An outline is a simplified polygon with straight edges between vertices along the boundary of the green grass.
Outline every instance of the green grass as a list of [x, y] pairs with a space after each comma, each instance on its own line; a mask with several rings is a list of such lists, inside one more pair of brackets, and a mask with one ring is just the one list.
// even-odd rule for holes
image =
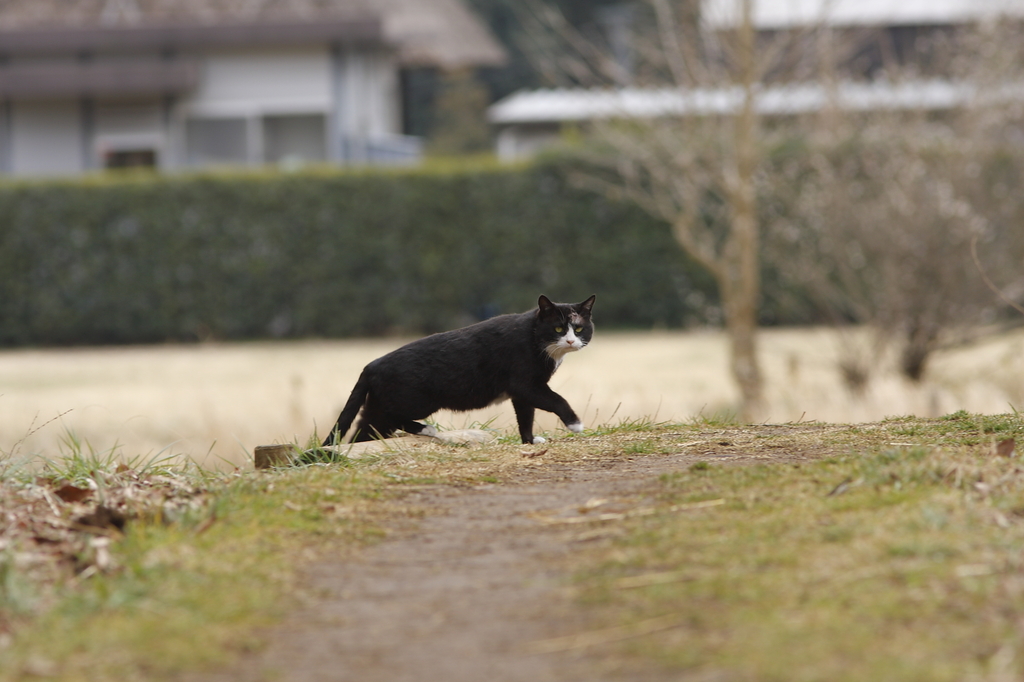
[[604, 424], [586, 431], [589, 435], [601, 436], [628, 433], [645, 433], [667, 425], [667, 422], [656, 422], [652, 419], [648, 418], [625, 418], [614, 424]]
[[[143, 517], [129, 523], [124, 535], [117, 535], [110, 547], [115, 566], [54, 585], [47, 600], [11, 562], [0, 560], [0, 592], [4, 619], [18, 634], [7, 648], [0, 649], [0, 681], [25, 679], [42, 674], [68, 680], [107, 680], [152, 679], [221, 664], [254, 643], [253, 632], [275, 620], [291, 607], [296, 571], [319, 551], [340, 552], [381, 537], [380, 515], [375, 512], [387, 482], [381, 473], [365, 469], [311, 466], [281, 473], [249, 474], [225, 478], [205, 472], [168, 471], [202, 488], [209, 501], [195, 514], [179, 516], [173, 524], [162, 516]], [[44, 472], [80, 482], [88, 475], [97, 480], [114, 474], [117, 461], [88, 455], [56, 463]], [[390, 511], [390, 524], [400, 512]]]
[[[237, 653], [260, 646], [256, 633], [295, 606], [298, 570], [307, 562], [376, 541], [390, 528], [419, 520], [422, 511], [403, 503], [404, 492], [414, 485], [503, 484], [533, 466], [685, 453], [677, 468], [630, 493], [661, 512], [616, 518], [606, 539], [574, 544], [568, 562], [584, 621], [598, 629], [666, 621], [671, 627], [604, 645], [589, 655], [609, 658], [615, 668], [720, 679], [793, 680], [949, 680], [1021, 677], [1024, 657], [1018, 655], [1024, 633], [1024, 463], [991, 454], [992, 444], [1012, 436], [1024, 443], [1021, 415], [981, 416], [957, 413], [938, 420], [900, 418], [852, 427], [815, 424], [740, 426], [723, 421], [682, 424], [628, 421], [575, 435], [555, 434], [542, 460], [525, 458], [516, 437], [480, 448], [431, 448], [363, 459], [343, 465], [316, 463], [270, 471], [217, 474], [155, 458], [134, 460], [130, 467], [155, 477], [168, 476], [195, 488], [198, 502], [186, 514], [143, 514], [111, 541], [112, 568], [63, 581], [50, 592], [38, 590], [13, 559], [12, 549], [0, 550], [0, 626], [17, 634], [0, 648], [0, 682], [45, 675], [67, 680], [163, 679], [228, 663]], [[63, 456], [31, 467], [0, 459], [0, 484], [30, 486], [38, 478], [116, 486], [124, 460], [71, 439]]]
[[[112, 532], [109, 550], [114, 563], [106, 569], [76, 574], [68, 567], [33, 576], [18, 567], [17, 554], [35, 550], [30, 537], [26, 546], [0, 546], [0, 682], [52, 676], [64, 680], [126, 680], [159, 679], [222, 665], [259, 642], [255, 634], [294, 607], [302, 586], [295, 583], [301, 567], [327, 554], [337, 557], [383, 537], [387, 529], [418, 519], [422, 512], [399, 501], [409, 485], [501, 482], [494, 466], [476, 449], [439, 446], [414, 453], [394, 452], [335, 462], [314, 446], [307, 463], [270, 470], [219, 473], [189, 463], [160, 456], [127, 458], [116, 448], [100, 452], [68, 432], [58, 457], [0, 455], [0, 492], [53, 490], [65, 484], [95, 491], [93, 503], [125, 498], [121, 488], [134, 482], [143, 497], [163, 485], [170, 489], [171, 507], [164, 500], [139, 508], [122, 533]], [[70, 547], [91, 553], [87, 535]], [[33, 514], [50, 514], [41, 501]]]
[[1024, 421], [1019, 414], [1007, 415], [974, 415], [961, 410], [935, 420], [922, 420], [911, 417], [889, 418], [883, 423], [890, 426], [892, 434], [910, 436], [928, 435], [934, 438], [935, 444], [948, 445], [975, 445], [992, 438], [1024, 437]]
[[[654, 493], [666, 507], [722, 497], [722, 506], [628, 521], [626, 535], [591, 555], [576, 576], [583, 605], [592, 610], [596, 628], [674, 615], [677, 627], [621, 643], [610, 654], [704, 678], [774, 680], [904, 680], [1019, 679], [1023, 672], [1021, 619], [1024, 612], [1024, 468], [1019, 459], [993, 456], [987, 447], [970, 447], [990, 434], [1021, 436], [1020, 416], [978, 417], [959, 413], [942, 420], [897, 420], [880, 425], [890, 433], [952, 443], [938, 447], [892, 447], [873, 452], [853, 448], [849, 454], [821, 461], [736, 467], [697, 462], [685, 471], [662, 477]], [[641, 587], [625, 587], [662, 574], [672, 578]]]

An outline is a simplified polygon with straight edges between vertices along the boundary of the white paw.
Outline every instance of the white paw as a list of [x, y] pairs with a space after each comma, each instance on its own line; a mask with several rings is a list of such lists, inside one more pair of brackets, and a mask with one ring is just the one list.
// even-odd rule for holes
[[574, 433], [580, 433], [585, 429], [581, 422], [577, 421], [577, 422], [567, 425], [568, 430]]
[[546, 442], [545, 438], [541, 436], [534, 436], [533, 440], [533, 444], [541, 444]]
[[420, 432], [418, 435], [435, 438], [438, 436], [438, 431], [434, 427], [430, 425], [426, 425]]

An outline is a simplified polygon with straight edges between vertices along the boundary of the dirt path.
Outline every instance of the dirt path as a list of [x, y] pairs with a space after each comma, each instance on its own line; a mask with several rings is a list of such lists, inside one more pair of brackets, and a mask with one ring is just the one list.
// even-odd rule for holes
[[[610, 539], [617, 531], [614, 525], [549, 523], [553, 517], [578, 516], [588, 503], [604, 512], [629, 509], [653, 502], [646, 497], [657, 475], [684, 468], [699, 458], [686, 454], [607, 459], [529, 467], [512, 483], [464, 488], [433, 486], [410, 490], [401, 502], [423, 510], [424, 518], [350, 560], [321, 562], [308, 569], [309, 601], [272, 632], [266, 649], [241, 661], [234, 669], [201, 679], [213, 682], [245, 680], [397, 682], [435, 680], [450, 682], [498, 682], [623, 679], [596, 661], [592, 651], [572, 649], [555, 653], [532, 653], [530, 643], [594, 629], [574, 608], [567, 578], [573, 569], [573, 556], [593, 543]], [[743, 456], [721, 455], [735, 461]]]

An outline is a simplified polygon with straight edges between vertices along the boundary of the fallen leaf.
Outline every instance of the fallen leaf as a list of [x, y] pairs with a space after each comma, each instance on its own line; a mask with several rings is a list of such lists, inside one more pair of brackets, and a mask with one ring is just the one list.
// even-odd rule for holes
[[37, 544], [58, 544], [64, 541], [65, 538], [49, 534], [41, 534], [37, 533], [31, 537]]
[[82, 501], [91, 495], [92, 491], [86, 488], [80, 488], [71, 484], [66, 484], [54, 491], [54, 494], [64, 502], [75, 503]]
[[835, 496], [840, 495], [844, 493], [849, 490], [853, 481], [853, 477], [847, 477], [832, 489], [832, 491], [826, 496]]
[[995, 453], [1000, 456], [1005, 457], [1011, 457], [1014, 455], [1015, 447], [1015, 438], [1010, 438], [1000, 441], [995, 448]]
[[217, 518], [216, 510], [214, 510], [205, 520], [196, 527], [195, 532], [196, 535], [200, 535], [204, 533], [216, 522]]
[[541, 456], [545, 454], [549, 449], [545, 449], [535, 452], [521, 451], [521, 456], [528, 458], [536, 458]]
[[607, 504], [609, 500], [601, 498], [594, 497], [589, 499], [584, 503], [580, 509], [582, 513], [598, 507]]

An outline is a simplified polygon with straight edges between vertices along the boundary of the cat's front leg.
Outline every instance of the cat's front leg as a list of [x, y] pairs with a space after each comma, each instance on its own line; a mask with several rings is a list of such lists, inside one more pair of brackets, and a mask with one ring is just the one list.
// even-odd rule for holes
[[535, 408], [530, 402], [519, 399], [511, 399], [516, 416], [521, 438], [524, 444], [537, 444], [545, 442], [544, 438], [540, 436], [534, 436], [532, 431], [534, 418]]
[[[574, 433], [581, 433], [584, 429], [581, 421], [566, 400], [547, 385], [535, 389], [519, 399], [530, 408], [529, 415], [529, 431], [532, 436], [533, 409], [541, 409], [556, 414], [563, 422], [568, 430]], [[517, 407], [516, 411], [517, 417], [520, 421], [520, 432], [526, 442], [526, 435], [523, 431], [520, 413]]]
[[562, 421], [568, 430], [574, 433], [581, 433], [584, 429], [582, 422], [565, 399], [546, 385], [539, 388], [533, 397], [535, 407], [556, 414]]

